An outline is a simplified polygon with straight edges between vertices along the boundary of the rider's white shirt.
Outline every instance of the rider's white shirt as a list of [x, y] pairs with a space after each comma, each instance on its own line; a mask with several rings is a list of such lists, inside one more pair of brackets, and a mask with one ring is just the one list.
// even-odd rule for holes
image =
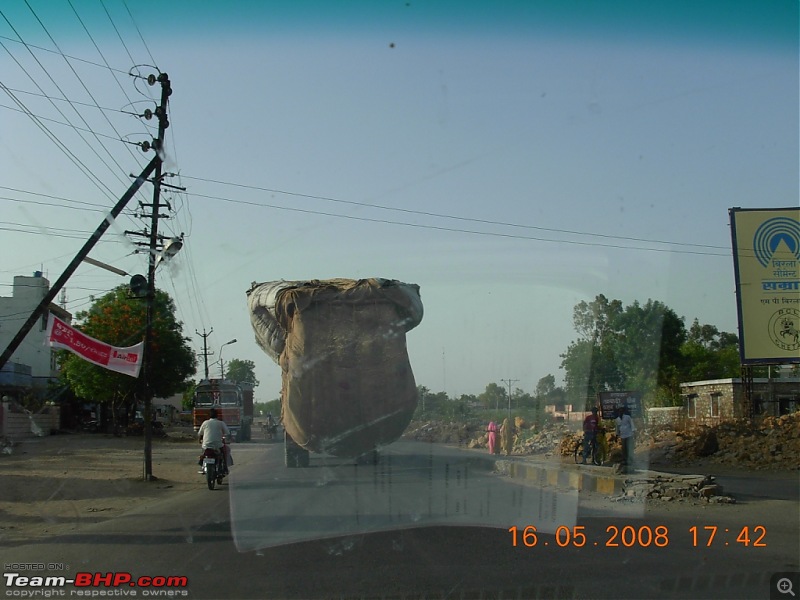
[[223, 445], [223, 436], [230, 436], [230, 430], [224, 422], [214, 418], [203, 421], [198, 432], [198, 437], [202, 437], [202, 449], [210, 448], [221, 449]]

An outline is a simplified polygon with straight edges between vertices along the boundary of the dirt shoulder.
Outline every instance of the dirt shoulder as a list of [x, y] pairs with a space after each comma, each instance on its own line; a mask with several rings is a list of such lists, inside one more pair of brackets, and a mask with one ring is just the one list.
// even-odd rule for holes
[[0, 476], [3, 492], [0, 498], [0, 543], [18, 542], [78, 531], [88, 525], [112, 519], [130, 510], [161, 499], [168, 495], [191, 490], [197, 486], [199, 477], [193, 464], [199, 454], [197, 445], [192, 436], [179, 434], [152, 440], [152, 472], [155, 477], [154, 481], [144, 482], [144, 440], [140, 437], [117, 437], [101, 434], [61, 434], [47, 437], [24, 439], [0, 454]]

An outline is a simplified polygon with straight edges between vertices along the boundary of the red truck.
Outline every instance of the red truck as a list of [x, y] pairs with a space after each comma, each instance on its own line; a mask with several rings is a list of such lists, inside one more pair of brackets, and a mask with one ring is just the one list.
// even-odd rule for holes
[[235, 441], [245, 441], [250, 439], [250, 434], [252, 421], [253, 401], [252, 386], [247, 387], [249, 394], [245, 394], [241, 385], [230, 381], [218, 379], [204, 379], [199, 382], [196, 387], [193, 405], [193, 423], [194, 431], [198, 432], [202, 422], [209, 418], [209, 412], [211, 408], [216, 408], [220, 419], [224, 421], [229, 428]]

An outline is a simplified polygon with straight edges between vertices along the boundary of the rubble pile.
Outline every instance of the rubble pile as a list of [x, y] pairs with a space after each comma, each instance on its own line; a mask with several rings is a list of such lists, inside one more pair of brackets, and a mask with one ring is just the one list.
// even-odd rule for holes
[[576, 436], [572, 434], [567, 426], [562, 423], [558, 423], [549, 428], [537, 432], [533, 432], [529, 437], [520, 439], [515, 445], [515, 452], [526, 455], [531, 454], [541, 454], [550, 455], [557, 452], [562, 455], [571, 455], [576, 443], [583, 436]]
[[615, 501], [641, 499], [672, 501], [684, 501], [688, 499], [697, 499], [706, 501], [710, 503], [735, 503], [735, 498], [723, 495], [723, 487], [716, 483], [714, 477], [706, 475], [687, 475], [685, 476], [659, 476], [626, 480], [622, 495], [616, 498]]
[[[701, 461], [734, 465], [745, 468], [783, 470], [800, 468], [800, 412], [778, 417], [766, 417], [754, 425], [744, 420], [730, 421], [714, 426], [701, 426], [676, 430], [662, 427], [655, 429], [639, 428], [636, 438], [636, 454], [647, 453], [647, 462], [656, 465], [690, 465]], [[562, 422], [554, 422], [540, 429], [517, 419], [515, 423], [515, 439], [512, 455], [550, 455], [571, 456], [577, 443], [582, 439], [582, 433]], [[442, 422], [438, 421], [412, 422], [403, 437], [428, 442], [455, 444], [474, 449], [488, 448], [488, 436], [485, 423], [473, 420], [465, 422]], [[611, 428], [608, 435], [610, 464], [620, 460], [620, 445]]]
[[486, 433], [481, 431], [484, 427], [476, 424], [451, 422], [431, 421], [422, 422], [412, 421], [403, 435], [404, 438], [428, 442], [463, 445], [467, 445], [482, 437], [486, 446]]
[[747, 468], [780, 470], [800, 468], [800, 412], [776, 417], [766, 417], [754, 426], [744, 420], [725, 422], [713, 427], [704, 426], [679, 431], [665, 430], [654, 433], [650, 442], [651, 456], [661, 462], [680, 464], [694, 463], [699, 459], [706, 458], [713, 463], [734, 465]]

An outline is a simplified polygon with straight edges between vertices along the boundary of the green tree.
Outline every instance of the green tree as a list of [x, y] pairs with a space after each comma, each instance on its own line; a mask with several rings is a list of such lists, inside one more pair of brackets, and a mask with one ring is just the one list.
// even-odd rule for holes
[[556, 387], [555, 382], [555, 378], [552, 374], [548, 374], [539, 380], [536, 387], [535, 392], [537, 398], [546, 398], [554, 391]]
[[236, 383], [250, 383], [255, 387], [259, 385], [259, 382], [255, 376], [255, 365], [253, 361], [249, 360], [232, 359], [228, 362], [226, 371], [225, 378]]
[[493, 408], [496, 410], [501, 406], [505, 406], [506, 402], [506, 390], [497, 383], [489, 383], [486, 387], [484, 392], [478, 395], [478, 399], [485, 408]]
[[561, 367], [566, 370], [565, 381], [568, 398], [579, 407], [587, 407], [594, 403], [598, 392], [612, 390], [635, 389], [653, 396], [661, 386], [673, 380], [675, 371], [682, 361], [681, 347], [687, 337], [682, 319], [661, 302], [649, 300], [643, 305], [637, 301], [626, 307], [618, 300], [610, 300], [599, 294], [592, 303], [582, 302], [574, 308], [573, 321], [580, 338], [573, 341], [562, 356]]
[[[196, 358], [182, 332], [182, 323], [176, 319], [174, 302], [165, 292], [157, 290], [154, 298], [152, 334], [150, 348], [152, 355], [148, 358], [149, 372], [140, 374], [140, 378], [135, 378], [108, 370], [88, 362], [76, 355], [64, 351], [61, 355], [61, 376], [77, 396], [96, 402], [105, 402], [111, 404], [113, 410], [123, 406], [130, 410], [142, 392], [141, 376], [147, 378], [145, 383], [154, 397], [167, 397], [183, 390], [189, 377], [195, 373]], [[146, 321], [146, 303], [140, 299], [130, 298], [128, 286], [119, 286], [95, 302], [89, 310], [77, 313], [76, 326], [85, 334], [114, 346], [123, 347], [133, 346], [143, 340]]]
[[738, 342], [736, 335], [720, 331], [712, 325], [701, 325], [696, 319], [687, 331], [682, 317], [661, 302], [650, 300], [643, 304], [636, 301], [627, 307], [617, 300], [610, 300], [599, 294], [592, 303], [581, 302], [574, 308], [574, 326], [579, 335], [561, 356], [567, 393], [570, 400], [580, 406], [582, 401], [589, 405], [600, 391], [630, 389], [642, 392], [649, 405], [673, 405], [680, 402], [680, 383], [693, 380], [736, 376], [739, 372]]
[[740, 361], [737, 336], [731, 333], [721, 332], [713, 325], [701, 325], [696, 318], [689, 329], [686, 341], [680, 349], [683, 359], [684, 368], [681, 373], [685, 381], [693, 381], [722, 378], [737, 377], [740, 373]]
[[629, 389], [634, 389], [650, 395], [655, 394], [656, 390], [667, 383], [674, 368], [680, 365], [682, 360], [681, 348], [686, 339], [686, 332], [682, 318], [664, 304], [657, 301], [649, 300], [642, 306], [637, 300], [618, 316], [617, 322], [618, 334], [616, 338], [614, 355], [622, 375], [623, 385]]
[[197, 382], [193, 381], [190, 381], [185, 384], [185, 388], [183, 391], [181, 405], [184, 410], [191, 410], [194, 405], [194, 397], [197, 385]]

